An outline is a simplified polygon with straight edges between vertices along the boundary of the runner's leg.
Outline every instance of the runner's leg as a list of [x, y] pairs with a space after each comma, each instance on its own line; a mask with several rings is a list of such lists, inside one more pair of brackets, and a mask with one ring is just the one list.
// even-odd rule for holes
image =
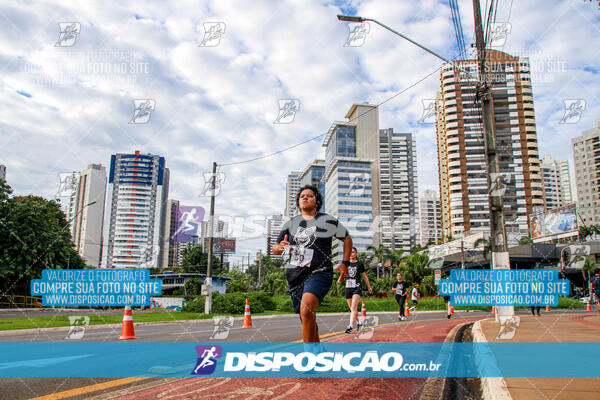
[[360, 301], [361, 297], [360, 295], [356, 294], [354, 294], [351, 300], [352, 301], [351, 312], [351, 324], [354, 328], [355, 325], [358, 321], [358, 305]]
[[300, 315], [302, 322], [302, 336], [304, 342], [319, 342], [318, 328], [316, 322], [316, 310], [319, 304], [319, 299], [313, 293], [305, 292], [302, 296], [302, 300], [300, 308]]

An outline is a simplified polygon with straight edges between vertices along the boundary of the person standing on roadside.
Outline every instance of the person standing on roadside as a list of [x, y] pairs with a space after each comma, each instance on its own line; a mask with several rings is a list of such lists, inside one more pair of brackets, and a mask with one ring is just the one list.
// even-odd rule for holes
[[[600, 272], [597, 272], [591, 280], [592, 287], [594, 296], [597, 303], [599, 313], [600, 311]], [[592, 296], [590, 296], [590, 303], [593, 301]]]
[[289, 285], [289, 289], [295, 313], [299, 314], [302, 324], [302, 336], [305, 346], [309, 346], [308, 350], [316, 353], [322, 350], [320, 342], [316, 320], [316, 309], [330, 289], [333, 281], [334, 270], [331, 259], [332, 253], [332, 242], [334, 237], [344, 242], [342, 260], [335, 270], [341, 272], [341, 277], [346, 277], [352, 248], [352, 240], [346, 229], [333, 216], [319, 212], [322, 205], [322, 197], [318, 189], [310, 184], [299, 189], [296, 199], [296, 203], [302, 213], [289, 220], [283, 225], [272, 251], [277, 255], [284, 253], [283, 258], [285, 263], [286, 275]]
[[392, 289], [395, 293], [395, 298], [399, 306], [399, 313], [398, 320], [406, 320], [405, 313], [405, 304], [407, 296], [407, 290], [409, 286], [407, 283], [402, 280], [402, 274], [398, 272], [397, 277], [397, 281], [393, 285]]
[[[348, 269], [348, 274], [345, 286], [345, 295], [350, 311], [350, 322], [348, 327], [345, 332], [349, 334], [355, 329], [360, 332], [362, 325], [358, 318], [358, 305], [360, 304], [362, 293], [361, 280], [361, 276], [365, 281], [368, 288], [369, 294], [373, 293], [369, 280], [366, 274], [364, 264], [357, 259], [358, 252], [356, 248], [353, 246], [350, 258], [350, 263]], [[338, 283], [342, 282], [342, 276], [339, 277]]]

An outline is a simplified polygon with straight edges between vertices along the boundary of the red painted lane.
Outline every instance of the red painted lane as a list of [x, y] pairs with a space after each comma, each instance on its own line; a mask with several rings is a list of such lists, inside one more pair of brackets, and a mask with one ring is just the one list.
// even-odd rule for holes
[[[324, 378], [308, 377], [301, 378], [190, 378], [130, 393], [124, 396], [102, 397], [106, 399], [131, 400], [136, 399], [183, 400], [201, 398], [226, 400], [231, 399], [304, 399], [308, 398], [320, 400], [347, 399], [418, 399], [427, 378]], [[443, 342], [451, 329], [456, 325], [467, 322], [473, 322], [483, 317], [459, 318], [423, 321], [408, 320], [395, 325], [378, 327], [368, 341], [379, 342]], [[357, 342], [353, 335], [344, 335], [327, 341], [340, 342]]]

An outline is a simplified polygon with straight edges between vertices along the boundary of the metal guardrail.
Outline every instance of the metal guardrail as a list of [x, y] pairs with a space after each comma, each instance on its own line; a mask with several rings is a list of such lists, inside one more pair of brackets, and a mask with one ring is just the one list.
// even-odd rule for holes
[[0, 308], [42, 308], [41, 297], [30, 296], [16, 295], [0, 295]]

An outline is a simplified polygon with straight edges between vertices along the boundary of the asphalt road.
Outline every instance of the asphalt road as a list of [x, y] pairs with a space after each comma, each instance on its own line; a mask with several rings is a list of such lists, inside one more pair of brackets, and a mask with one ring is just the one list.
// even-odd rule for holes
[[[300, 321], [296, 315], [282, 315], [265, 318], [253, 318], [253, 329], [242, 328], [242, 318], [236, 318], [227, 338], [220, 340], [211, 339], [215, 326], [213, 320], [183, 321], [168, 323], [154, 323], [150, 325], [136, 325], [135, 332], [138, 342], [216, 342], [222, 341], [235, 342], [286, 342], [300, 340]], [[100, 392], [83, 393], [69, 399], [87, 399], [105, 392], [109, 399], [117, 392], [128, 398], [128, 392], [149, 386], [148, 392], [154, 387], [176, 387], [178, 382], [183, 383], [180, 378], [155, 378], [125, 381], [119, 381], [114, 378], [0, 378], [0, 399], [30, 399], [105, 382], [112, 386]], [[406, 321], [398, 322], [396, 312], [368, 314], [379, 318], [379, 325], [386, 324], [387, 336], [381, 337], [379, 341], [427, 341], [434, 335], [440, 335], [436, 330], [440, 322], [446, 320], [445, 313], [422, 312]], [[318, 318], [320, 335], [335, 341], [344, 340], [343, 333], [348, 323], [348, 314], [339, 315], [321, 314]], [[64, 338], [68, 331], [68, 326], [44, 333], [31, 332], [0, 337], [0, 342], [75, 342]], [[98, 342], [117, 341], [120, 334], [120, 328], [87, 328], [83, 338], [76, 342]], [[455, 324], [469, 320], [491, 317], [491, 313], [481, 312], [457, 312], [449, 323]], [[415, 328], [416, 334], [407, 338], [402, 330]], [[290, 385], [295, 381], [290, 381], [280, 388]], [[307, 389], [304, 380], [302, 392]], [[517, 314], [527, 314], [525, 310]]]

